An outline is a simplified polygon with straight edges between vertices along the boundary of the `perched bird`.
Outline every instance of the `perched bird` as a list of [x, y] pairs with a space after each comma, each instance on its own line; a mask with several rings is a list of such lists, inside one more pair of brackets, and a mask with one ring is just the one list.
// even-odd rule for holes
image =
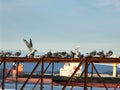
[[60, 57], [60, 53], [58, 52], [54, 52], [56, 53], [52, 53], [52, 57], [59, 58]]
[[63, 58], [67, 58], [68, 57], [68, 53], [66, 52], [62, 52], [60, 54], [62, 59]]
[[3, 49], [0, 53], [0, 57], [3, 57], [4, 55]]
[[50, 49], [47, 53], [46, 55], [45, 53], [45, 57], [52, 57], [52, 53]]
[[42, 58], [42, 56], [40, 55], [36, 55], [35, 58]]
[[65, 52], [54, 52], [56, 53], [52, 53], [52, 57], [61, 58], [66, 58], [67, 53]]
[[21, 54], [21, 50], [19, 50], [19, 51], [14, 53], [14, 56], [20, 56]]
[[91, 57], [93, 57], [98, 53], [96, 51], [93, 51], [89, 53], [90, 58]]
[[105, 57], [109, 57], [114, 54], [113, 53], [111, 50], [107, 52], [105, 56]]
[[27, 40], [24, 40], [24, 41], [30, 52], [27, 56], [28, 57], [34, 57], [34, 55], [37, 50], [33, 48], [33, 46], [32, 41], [31, 38], [29, 43]]
[[100, 57], [105, 57], [104, 51], [103, 50], [99, 52], [96, 54]]
[[70, 51], [69, 56], [69, 58], [74, 58], [75, 54], [73, 51]]
[[77, 48], [75, 48], [77, 58], [83, 58], [84, 56], [84, 55], [80, 53], [79, 48], [78, 46]]
[[10, 57], [12, 54], [12, 52], [5, 52], [5, 57]]
[[75, 48], [77, 58], [80, 58], [81, 56], [81, 54], [78, 49], [80, 48]]

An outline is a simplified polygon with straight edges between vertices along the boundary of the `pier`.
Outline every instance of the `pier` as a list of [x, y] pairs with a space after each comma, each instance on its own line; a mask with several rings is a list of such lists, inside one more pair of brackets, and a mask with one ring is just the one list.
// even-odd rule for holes
[[[43, 80], [44, 74], [49, 67], [51, 63], [52, 65], [52, 71], [51, 69], [52, 75], [50, 76], [53, 76], [54, 72], [54, 63], [71, 62], [69, 63], [76, 62], [80, 64], [78, 66], [72, 75], [70, 77], [66, 83], [64, 83], [62, 90], [65, 90], [66, 88], [70, 83], [70, 82], [74, 76], [75, 74], [83, 63], [85, 64], [85, 70], [83, 71], [78, 79], [84, 74], [84, 83], [82, 85], [84, 89], [85, 90], [87, 90], [88, 87], [92, 88], [90, 89], [92, 90], [93, 86], [92, 82], [91, 80], [91, 84], [87, 82], [88, 80], [88, 68], [89, 64], [91, 64], [93, 69], [95, 70], [99, 78], [100, 78], [105, 89], [108, 90], [107, 84], [104, 81], [94, 65], [94, 63], [103, 63], [120, 64], [120, 58], [109, 58], [93, 57], [77, 58], [33, 58], [17, 57], [0, 57], [0, 61], [3, 66], [2, 71], [3, 69], [2, 84], [1, 82], [2, 90], [4, 90], [5, 80], [10, 72], [6, 75], [5, 76], [6, 64], [9, 62], [16, 62], [17, 64], [17, 68], [18, 70], [18, 65], [20, 62], [25, 63], [23, 62], [30, 63], [28, 62], [35, 63], [36, 63], [35, 67], [34, 67], [29, 76], [26, 80], [21, 87], [21, 89], [19, 90], [24, 90], [25, 87], [28, 82], [28, 81], [32, 76], [34, 72], [40, 64], [41, 62], [41, 74], [40, 79], [37, 80], [32, 90], [35, 90], [36, 85], [38, 84], [41, 79], [40, 88], [40, 90], [43, 90], [43, 82], [44, 84]], [[17, 69], [16, 77], [16, 81], [15, 83], [16, 85], [15, 89], [17, 90], [18, 78], [18, 71]], [[114, 89], [115, 90], [118, 88], [120, 88], [120, 80], [119, 78], [119, 83], [115, 84]], [[53, 86], [54, 82], [51, 82], [51, 90], [53, 90]], [[44, 66], [45, 63], [49, 63], [47, 67], [45, 69]], [[93, 75], [93, 71], [91, 74], [91, 78], [95, 77]], [[75, 86], [73, 85], [72, 85], [71, 90]]]

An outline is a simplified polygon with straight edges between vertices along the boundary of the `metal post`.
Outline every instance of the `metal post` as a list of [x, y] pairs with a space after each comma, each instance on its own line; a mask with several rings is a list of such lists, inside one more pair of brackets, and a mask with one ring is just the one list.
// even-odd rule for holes
[[104, 81], [100, 75], [99, 74], [93, 63], [92, 64], [94, 69], [97, 73], [103, 84], [106, 89], [107, 90], [108, 90], [107, 86], [106, 86]]
[[[81, 74], [76, 81], [77, 83], [78, 81], [83, 75], [85, 71], [85, 69], [84, 69]], [[72, 85], [71, 90], [73, 89], [74, 85]], [[90, 64], [89, 62], [88, 67]]]
[[43, 82], [44, 70], [44, 62], [42, 58], [42, 62], [41, 75], [41, 85], [40, 90], [43, 90]]
[[13, 65], [7, 73], [5, 77], [5, 79], [8, 77], [13, 68]]
[[84, 60], [83, 58], [82, 60], [74, 72], [68, 80], [65, 85], [62, 89], [63, 90], [65, 90], [66, 87], [71, 80], [78, 70], [82, 64]]
[[39, 65], [41, 61], [41, 59], [40, 59], [32, 71], [27, 79], [24, 83], [20, 90], [24, 90], [23, 89], [27, 83], [29, 79], [30, 79], [34, 72], [37, 68]]
[[[39, 82], [41, 78], [39, 78], [35, 84], [32, 90], [34, 90], [36, 86]], [[44, 71], [44, 74], [46, 72], [49, 67], [51, 63], [52, 62], [50, 62]]]
[[4, 82], [5, 78], [6, 66], [6, 61], [4, 61], [3, 66], [3, 70], [2, 74], [3, 72], [2, 77], [2, 90], [4, 90], [4, 85], [5, 87]]
[[93, 78], [93, 66], [92, 64], [91, 73], [91, 90], [92, 90], [92, 86]]
[[87, 84], [88, 72], [88, 58], [86, 58], [85, 61], [85, 72], [84, 81], [85, 79], [84, 84], [84, 90], [87, 90]]
[[[52, 79], [53, 81], [53, 77], [54, 69], [54, 61], [52, 64]], [[52, 80], [51, 89], [52, 90], [53, 90], [53, 82]]]
[[17, 90], [18, 82], [18, 68], [19, 62], [16, 63], [17, 67], [16, 78], [16, 82], [15, 89]]

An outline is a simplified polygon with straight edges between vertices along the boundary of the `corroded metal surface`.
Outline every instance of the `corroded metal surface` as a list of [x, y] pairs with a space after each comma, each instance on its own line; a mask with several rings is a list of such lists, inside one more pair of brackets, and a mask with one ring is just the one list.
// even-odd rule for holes
[[[120, 58], [107, 58], [93, 57], [77, 58], [33, 58], [17, 57], [0, 57], [0, 61], [2, 65], [3, 62], [3, 73], [2, 84], [1, 82], [2, 86], [2, 90], [4, 90], [5, 73], [6, 63], [9, 62], [25, 62], [29, 63], [30, 62], [36, 62], [36, 66], [34, 68], [31, 72], [30, 75], [23, 84], [23, 87], [22, 85], [21, 90], [23, 90], [29, 79], [30, 79], [34, 72], [36, 70], [40, 63], [42, 63], [41, 71], [42, 75], [40, 78], [41, 78], [40, 90], [43, 90], [43, 77], [46, 70], [49, 66], [44, 70], [44, 63], [48, 62], [51, 63], [56, 63], [69, 62], [85, 63], [85, 72], [84, 70], [85, 75], [84, 78], [85, 76], [85, 81], [83, 85], [84, 86], [84, 90], [87, 90], [88, 85], [89, 86], [87, 81], [88, 73], [88, 67], [89, 63], [93, 63], [91, 64], [96, 63], [116, 63], [120, 64]], [[77, 71], [77, 69], [76, 69], [69, 79], [66, 83], [64, 87], [63, 86], [63, 90], [67, 87], [66, 86], [70, 83], [70, 81], [74, 75]], [[103, 79], [102, 78], [99, 74], [97, 70], [95, 68], [94, 66], [94, 68], [96, 71], [99, 77], [99, 78]], [[19, 78], [16, 78], [16, 87], [15, 87], [17, 90], [18, 84], [17, 86], [18, 81], [17, 79]], [[106, 82], [105, 84], [103, 80], [103, 84], [106, 89], [106, 90], [108, 89], [106, 85]], [[52, 69], [52, 75], [54, 71], [54, 64], [53, 64]], [[116, 89], [119, 85], [120, 84], [116, 85], [114, 89], [116, 90]], [[80, 66], [82, 64], [78, 64], [80, 65], [77, 68], [81, 67]], [[50, 88], [53, 89], [53, 87]], [[18, 68], [18, 63], [17, 66]], [[18, 75], [18, 70], [17, 73]], [[53, 86], [53, 81], [52, 84]], [[92, 86], [91, 87], [92, 89]]]
[[120, 58], [104, 58], [96, 57], [90, 58], [88, 57], [84, 58], [32, 58], [18, 57], [9, 57], [3, 58], [5, 57], [0, 57], [0, 62], [6, 61], [7, 62], [19, 62], [17, 61], [22, 62], [37, 62], [41, 59], [43, 59], [44, 62], [80, 62], [84, 59], [85, 60], [87, 58], [88, 60], [88, 62], [99, 63], [120, 63]]

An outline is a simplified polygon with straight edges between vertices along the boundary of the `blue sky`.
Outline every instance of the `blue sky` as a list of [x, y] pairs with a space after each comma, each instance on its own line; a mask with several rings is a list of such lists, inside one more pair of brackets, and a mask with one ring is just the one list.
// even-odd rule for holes
[[108, 50], [112, 50], [116, 53], [120, 55], [120, 0], [0, 0], [0, 49], [3, 50], [17, 50], [19, 49], [23, 50], [27, 50], [27, 48], [24, 43], [22, 39], [27, 39], [28, 41], [31, 37], [32, 39], [34, 44], [34, 48], [36, 48], [39, 52], [46, 51], [51, 48], [54, 52], [59, 50], [64, 51], [75, 50], [73, 49], [79, 46], [80, 46], [81, 53], [82, 52], [87, 52], [95, 50], [99, 50], [97, 51], [103, 50], [107, 51]]

